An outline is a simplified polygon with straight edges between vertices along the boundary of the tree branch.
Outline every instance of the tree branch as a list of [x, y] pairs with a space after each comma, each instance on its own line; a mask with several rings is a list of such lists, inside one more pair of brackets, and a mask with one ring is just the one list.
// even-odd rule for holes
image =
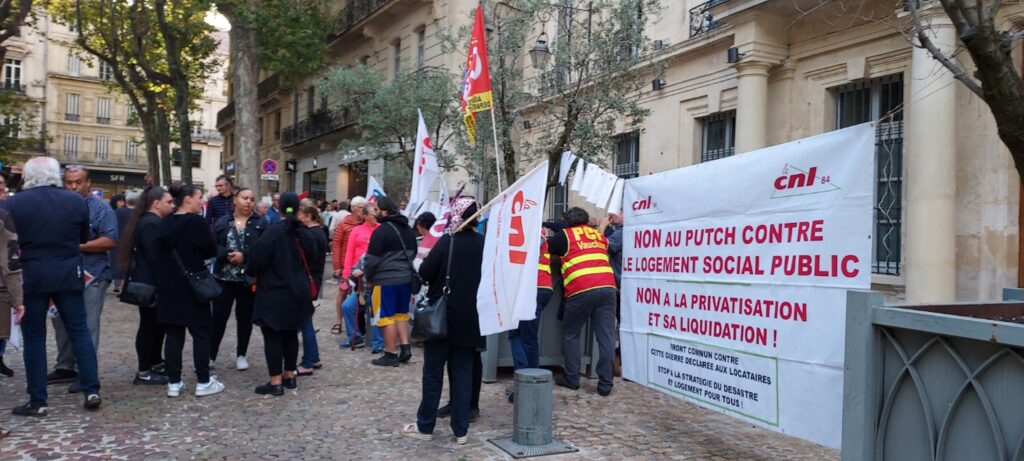
[[941, 64], [953, 74], [954, 78], [960, 81], [971, 91], [978, 96], [984, 98], [984, 93], [980, 85], [973, 80], [960, 66], [955, 63], [940, 50], [934, 43], [928, 35], [929, 27], [925, 26], [921, 20], [919, 9], [913, 0], [908, 3], [910, 12], [914, 23], [913, 26], [917, 33], [917, 37], [923, 47]]

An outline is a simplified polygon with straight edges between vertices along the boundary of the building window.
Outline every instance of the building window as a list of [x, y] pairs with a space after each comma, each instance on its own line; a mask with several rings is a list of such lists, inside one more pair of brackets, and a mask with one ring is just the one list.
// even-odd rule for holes
[[81, 61], [79, 56], [72, 52], [70, 52], [68, 60], [68, 73], [72, 76], [79, 76], [81, 69]]
[[310, 86], [307, 91], [307, 115], [312, 116], [315, 111], [315, 86]]
[[65, 121], [74, 121], [76, 122], [80, 120], [79, 109], [79, 102], [80, 96], [77, 94], [68, 93], [66, 96], [66, 100]]
[[15, 139], [21, 138], [20, 127], [21, 122], [18, 117], [11, 115], [0, 115], [0, 135]]
[[3, 71], [3, 88], [5, 89], [20, 90], [21, 85], [22, 63], [20, 59], [7, 58], [4, 60]]
[[902, 211], [903, 189], [902, 173], [903, 125], [903, 74], [889, 76], [845, 85], [837, 89], [836, 128], [843, 128], [877, 120], [875, 156], [876, 160], [875, 216], [874, 237], [873, 272], [888, 275], [900, 275], [900, 268], [902, 245]]
[[401, 67], [401, 39], [397, 39], [392, 43], [393, 63], [393, 77], [397, 78], [399, 75]]
[[126, 105], [126, 120], [125, 122], [127, 126], [131, 126], [138, 125], [139, 121], [138, 118], [137, 113], [133, 105], [129, 104], [130, 105]]
[[417, 69], [423, 68], [425, 61], [425, 49], [426, 41], [425, 26], [420, 26], [416, 32], [417, 44], [416, 65]]
[[282, 124], [282, 115], [280, 109], [274, 113], [273, 132], [273, 140], [280, 140]]
[[327, 169], [320, 169], [304, 173], [303, 178], [303, 190], [304, 190], [309, 192], [308, 198], [315, 200], [326, 200], [327, 178]]
[[639, 176], [639, 132], [634, 132], [618, 137], [614, 166], [614, 171], [617, 176], [624, 179], [634, 178]]
[[701, 163], [716, 160], [734, 155], [735, 149], [736, 111], [728, 111], [710, 115], [701, 119], [702, 125]]
[[[182, 154], [180, 148], [172, 149], [172, 166], [176, 166], [180, 167], [182, 163]], [[192, 168], [199, 168], [201, 161], [201, 151], [197, 150], [191, 150], [191, 164]]]
[[128, 140], [126, 144], [126, 160], [133, 162], [138, 160], [139, 144], [132, 140]]
[[556, 186], [549, 188], [548, 195], [550, 198], [549, 219], [554, 220], [560, 220], [562, 213], [568, 210], [569, 203], [568, 196], [568, 187], [565, 185], [556, 185]]
[[77, 158], [78, 148], [78, 134], [66, 133], [64, 137], [64, 154], [66, 158], [71, 159]]
[[113, 68], [108, 63], [104, 61], [99, 61], [99, 76], [100, 80], [108, 81], [114, 79]]
[[109, 146], [110, 140], [106, 137], [96, 137], [96, 159], [100, 160], [104, 160], [108, 159], [109, 155]]
[[98, 98], [97, 101], [97, 120], [96, 120], [98, 124], [110, 124], [111, 122], [110, 116], [111, 102], [111, 98]]

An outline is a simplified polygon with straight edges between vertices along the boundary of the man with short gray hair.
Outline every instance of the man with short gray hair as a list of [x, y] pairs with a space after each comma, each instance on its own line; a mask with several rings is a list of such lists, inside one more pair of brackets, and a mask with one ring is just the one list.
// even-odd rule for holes
[[10, 213], [18, 227], [23, 284], [25, 312], [21, 325], [24, 341], [23, 351], [29, 402], [12, 410], [15, 415], [40, 417], [47, 415], [46, 358], [45, 321], [50, 300], [54, 302], [61, 318], [78, 366], [78, 380], [85, 395], [85, 409], [98, 409], [101, 404], [96, 352], [87, 324], [84, 294], [84, 267], [81, 246], [90, 240], [90, 209], [81, 195], [59, 188], [61, 181], [59, 162], [49, 157], [36, 157], [27, 161], [23, 171], [24, 190], [1, 203]]

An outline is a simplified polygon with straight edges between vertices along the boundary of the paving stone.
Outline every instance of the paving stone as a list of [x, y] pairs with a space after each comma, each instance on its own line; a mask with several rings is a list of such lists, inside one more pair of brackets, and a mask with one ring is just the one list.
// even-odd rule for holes
[[[0, 441], [0, 460], [38, 459], [115, 460], [215, 459], [220, 460], [307, 459], [436, 459], [505, 460], [510, 458], [487, 441], [512, 434], [512, 406], [505, 399], [504, 390], [511, 385], [511, 370], [501, 370], [498, 383], [482, 385], [480, 419], [470, 427], [470, 444], [456, 446], [447, 419], [439, 420], [433, 442], [422, 442], [400, 436], [399, 426], [415, 421], [419, 401], [422, 349], [415, 348], [413, 363], [393, 369], [371, 366], [369, 349], [341, 350], [336, 346], [342, 337], [328, 333], [335, 320], [332, 293], [315, 315], [323, 368], [310, 377], [299, 377], [299, 388], [281, 397], [257, 396], [251, 389], [267, 380], [261, 334], [254, 330], [248, 353], [250, 370], [236, 371], [223, 352], [213, 373], [226, 385], [225, 393], [196, 399], [190, 339], [183, 354], [187, 391], [178, 399], [167, 398], [163, 386], [132, 386], [136, 363], [134, 339], [138, 318], [137, 309], [108, 296], [104, 309], [100, 361], [103, 407], [95, 413], [81, 409], [81, 396], [66, 394], [66, 385], [49, 386], [50, 415], [45, 418], [23, 418], [12, 415], [8, 409], [27, 401], [21, 354], [9, 348], [5, 360], [17, 373], [15, 378], [0, 377], [0, 425], [13, 430], [12, 436]], [[585, 379], [579, 391], [555, 388], [554, 436], [578, 447], [580, 452], [551, 458], [558, 460], [626, 459], [763, 459], [838, 460], [839, 454], [834, 450], [768, 431], [630, 382], [616, 381], [616, 390], [609, 399], [596, 396], [596, 383]], [[234, 319], [230, 321], [220, 350], [230, 352], [236, 347]], [[56, 351], [52, 331], [48, 335], [48, 356], [51, 367]]]

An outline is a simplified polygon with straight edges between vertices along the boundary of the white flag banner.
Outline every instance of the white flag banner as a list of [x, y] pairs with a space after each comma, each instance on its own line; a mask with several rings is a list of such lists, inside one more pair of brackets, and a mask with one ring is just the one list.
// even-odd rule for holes
[[596, 194], [596, 190], [600, 180], [600, 175], [601, 167], [596, 164], [592, 164], [588, 163], [584, 175], [581, 195], [589, 201], [593, 201], [590, 199]]
[[481, 335], [489, 335], [517, 328], [521, 320], [531, 320], [535, 318], [536, 304], [536, 287], [541, 233], [549, 162], [544, 161], [495, 198], [495, 203], [489, 210], [489, 221], [487, 225], [481, 279], [477, 295], [477, 304]]
[[607, 210], [610, 213], [614, 213], [622, 216], [622, 203], [625, 181], [621, 178], [616, 180], [615, 186], [610, 199]]
[[614, 191], [618, 178], [618, 177], [613, 174], [603, 170], [599, 170], [601, 174], [600, 180], [597, 189], [597, 193], [595, 194], [593, 203], [599, 208], [606, 209], [610, 198]]
[[440, 176], [441, 172], [422, 113], [418, 110], [419, 115], [414, 158], [411, 190], [409, 195], [408, 206], [409, 212], [413, 213], [417, 210], [425, 211], [421, 205], [427, 201], [429, 192], [434, 183]]
[[570, 185], [570, 190], [579, 193], [582, 188], [583, 180], [586, 166], [586, 162], [584, 160], [580, 159], [576, 164]]
[[367, 200], [372, 203], [376, 203], [377, 199], [387, 195], [384, 191], [383, 187], [377, 179], [372, 176], [368, 176], [368, 185], [366, 197]]
[[567, 151], [562, 154], [560, 161], [559, 178], [559, 185], [565, 185], [570, 170], [573, 164], [577, 158], [571, 151]]

